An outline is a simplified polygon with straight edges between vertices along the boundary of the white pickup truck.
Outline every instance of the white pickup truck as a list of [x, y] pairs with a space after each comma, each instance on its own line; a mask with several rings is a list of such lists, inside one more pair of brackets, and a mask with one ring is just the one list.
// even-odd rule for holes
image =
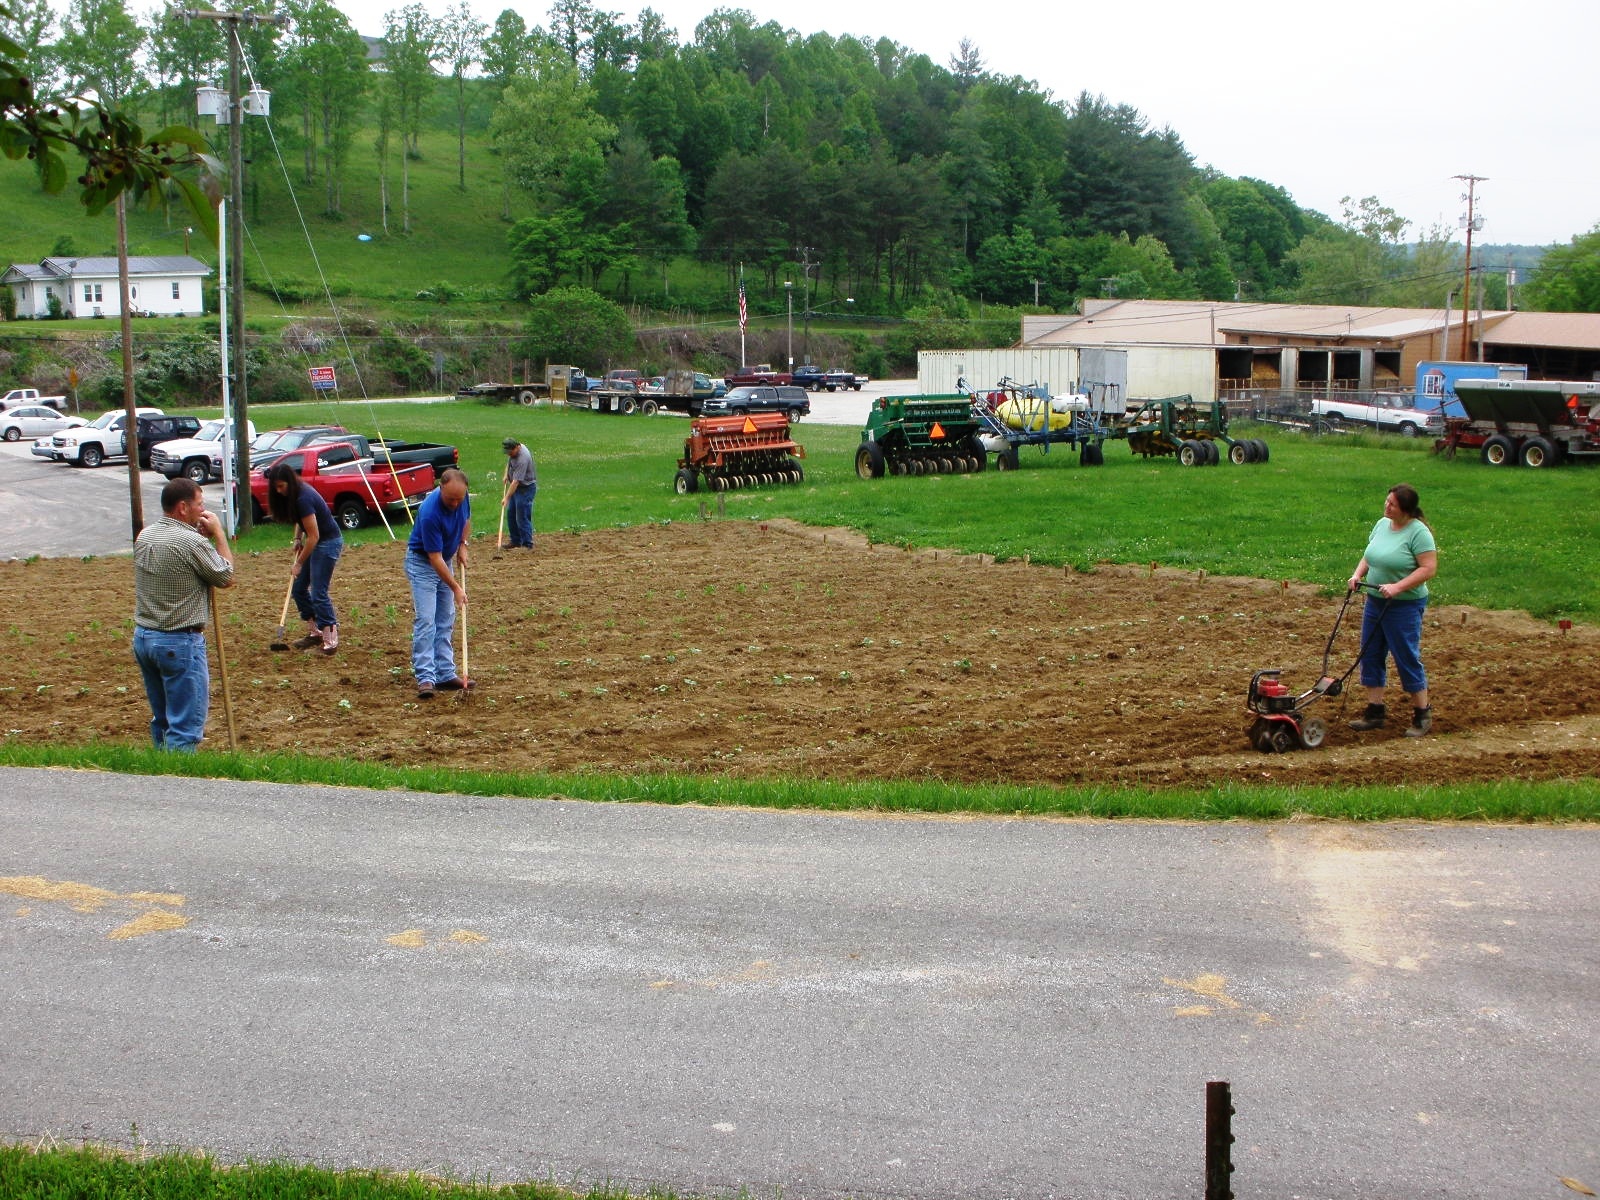
[[1415, 438], [1423, 433], [1443, 434], [1442, 417], [1436, 412], [1427, 412], [1414, 407], [1414, 397], [1409, 393], [1362, 393], [1360, 397], [1317, 398], [1312, 401], [1312, 416], [1321, 418], [1332, 425], [1358, 425]]
[[[165, 441], [153, 447], [150, 453], [151, 468], [170, 479], [182, 474], [202, 485], [214, 478], [221, 478], [225, 423], [219, 419], [204, 421], [195, 437]], [[253, 442], [256, 436], [254, 421], [248, 421], [248, 437]], [[231, 450], [231, 439], [227, 444]]]
[[16, 388], [8, 391], [0, 398], [0, 410], [6, 410], [21, 405], [46, 405], [64, 411], [67, 397], [60, 395], [51, 396], [41, 395], [37, 388]]

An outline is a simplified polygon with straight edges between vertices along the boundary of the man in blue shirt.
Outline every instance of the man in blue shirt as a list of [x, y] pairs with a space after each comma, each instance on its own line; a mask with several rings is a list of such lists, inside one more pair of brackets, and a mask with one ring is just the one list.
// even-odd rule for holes
[[427, 496], [418, 510], [408, 543], [404, 570], [412, 592], [414, 611], [412, 660], [419, 700], [432, 699], [436, 690], [460, 690], [464, 685], [455, 670], [452, 641], [457, 608], [466, 608], [466, 591], [452, 570], [452, 563], [465, 568], [470, 531], [470, 507], [467, 476], [458, 469], [449, 468], [440, 474], [437, 488]]

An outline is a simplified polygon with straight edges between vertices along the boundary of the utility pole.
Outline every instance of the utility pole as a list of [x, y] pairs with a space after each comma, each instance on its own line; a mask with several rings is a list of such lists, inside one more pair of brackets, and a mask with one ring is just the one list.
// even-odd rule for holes
[[[233, 379], [223, 378], [225, 395], [232, 401], [234, 459], [231, 470], [237, 493], [226, 496], [224, 504], [233, 504], [235, 537], [250, 532], [253, 523], [251, 506], [247, 503], [250, 460], [247, 369], [243, 296], [244, 271], [243, 186], [243, 117], [248, 114], [268, 116], [271, 94], [258, 88], [242, 93], [240, 25], [287, 24], [287, 16], [205, 10], [184, 10], [185, 18], [218, 21], [222, 26], [228, 49], [229, 88], [225, 95], [213, 88], [200, 88], [197, 94], [197, 111], [229, 125], [229, 180], [224, 255], [232, 264], [232, 301], [228, 338], [232, 345]], [[229, 473], [224, 471], [225, 492]]]
[[810, 274], [820, 263], [812, 261], [810, 256], [814, 251], [813, 247], [803, 246], [796, 248], [801, 260], [804, 276], [803, 329], [803, 356], [806, 362], [811, 362], [809, 351], [809, 321], [811, 313], [810, 294]]
[[1465, 275], [1463, 299], [1462, 333], [1460, 361], [1469, 361], [1470, 341], [1470, 315], [1472, 271], [1472, 240], [1475, 229], [1481, 225], [1481, 218], [1474, 217], [1475, 187], [1477, 182], [1486, 181], [1487, 177], [1464, 174], [1452, 177], [1468, 183], [1468, 192], [1461, 198], [1467, 200], [1467, 212], [1463, 223], [1466, 230]]

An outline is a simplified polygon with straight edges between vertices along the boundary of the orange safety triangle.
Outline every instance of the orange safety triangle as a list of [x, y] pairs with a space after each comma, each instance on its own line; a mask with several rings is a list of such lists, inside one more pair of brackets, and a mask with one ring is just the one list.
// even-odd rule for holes
[[758, 432], [757, 428], [752, 419], [747, 415], [745, 422], [741, 432], [747, 434], [753, 434]]
[[930, 438], [937, 440], [942, 439], [946, 436], [941, 424], [935, 422], [930, 431]]

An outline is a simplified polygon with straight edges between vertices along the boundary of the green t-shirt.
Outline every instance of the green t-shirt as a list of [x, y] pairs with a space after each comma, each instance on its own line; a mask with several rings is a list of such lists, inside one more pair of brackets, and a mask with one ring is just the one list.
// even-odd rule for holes
[[[1437, 551], [1431, 530], [1422, 520], [1411, 519], [1400, 529], [1394, 529], [1389, 518], [1380, 519], [1373, 528], [1364, 556], [1369, 567], [1365, 582], [1375, 585], [1397, 582], [1411, 573], [1418, 564], [1418, 554]], [[1423, 599], [1429, 595], [1425, 582], [1391, 598], [1398, 601]]]

